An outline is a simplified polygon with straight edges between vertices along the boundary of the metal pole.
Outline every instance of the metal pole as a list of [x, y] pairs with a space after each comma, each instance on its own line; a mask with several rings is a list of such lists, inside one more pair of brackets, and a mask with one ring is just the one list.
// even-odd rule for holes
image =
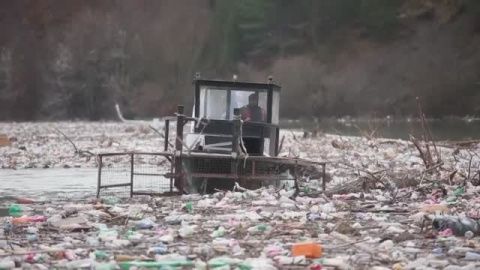
[[237, 157], [239, 153], [239, 144], [240, 146], [239, 140], [242, 138], [239, 138], [240, 132], [240, 126], [241, 122], [240, 110], [239, 108], [235, 108], [234, 111], [234, 116], [232, 134], [232, 155], [233, 157]]
[[294, 182], [295, 190], [295, 194], [298, 195], [299, 191], [300, 191], [298, 181], [298, 174], [297, 169], [298, 165], [298, 161], [295, 161], [294, 172]]
[[164, 141], [165, 139], [164, 146], [164, 150], [165, 152], [168, 151], [169, 141], [169, 132], [170, 120], [165, 120], [165, 130]]
[[182, 193], [184, 193], [184, 180], [182, 168], [182, 160], [183, 138], [183, 131], [185, 118], [184, 111], [184, 105], [179, 105], [177, 109], [177, 126], [176, 130], [175, 149], [175, 187]]
[[[239, 140], [242, 138], [239, 138], [240, 134], [240, 126], [241, 122], [240, 109], [238, 108], [234, 108], [234, 113], [232, 129], [232, 144], [231, 153], [232, 157], [231, 164], [231, 173], [236, 176], [238, 173], [238, 164], [237, 164], [239, 152], [239, 147], [240, 145]], [[242, 187], [245, 184], [243, 179], [242, 179], [241, 183]], [[238, 178], [234, 179], [237, 180]]]
[[132, 152], [130, 156], [131, 158], [131, 166], [130, 183], [130, 197], [133, 197], [133, 193], [134, 171], [134, 155]]
[[322, 164], [322, 190], [325, 191], [326, 189], [326, 164]]
[[[170, 173], [173, 175], [174, 170], [175, 166], [175, 157], [173, 160], [173, 164], [172, 162], [171, 167]], [[175, 178], [171, 177], [170, 178], [170, 193], [174, 192], [173, 191], [173, 179]]]
[[97, 158], [98, 156], [99, 167], [98, 171], [98, 175], [97, 192], [97, 198], [101, 197], [100, 196], [101, 180], [102, 163], [102, 155], [98, 155]]

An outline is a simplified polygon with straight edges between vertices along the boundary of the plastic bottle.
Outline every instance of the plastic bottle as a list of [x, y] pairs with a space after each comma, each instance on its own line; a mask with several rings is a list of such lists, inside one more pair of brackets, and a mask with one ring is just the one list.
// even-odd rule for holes
[[138, 226], [139, 229], [150, 229], [154, 227], [155, 225], [155, 224], [152, 220], [148, 219], [145, 219], [141, 220]]
[[321, 220], [333, 219], [333, 217], [330, 217], [324, 213], [308, 213], [307, 216], [308, 220], [312, 221]]
[[29, 219], [27, 216], [23, 216], [21, 217], [16, 218], [12, 218], [12, 221], [11, 219], [13, 225], [27, 224]]
[[73, 260], [77, 259], [77, 256], [73, 250], [66, 250], [64, 254], [65, 254], [65, 256], [67, 259], [72, 261]]
[[275, 245], [270, 245], [264, 248], [264, 252], [267, 256], [268, 257], [275, 257], [281, 255], [287, 255], [288, 253], [288, 251], [287, 250], [283, 248], [281, 244], [273, 244]]
[[136, 232], [133, 232], [127, 236], [127, 239], [133, 242], [137, 242], [137, 243], [141, 241], [143, 239], [144, 235], [140, 233]]
[[11, 269], [15, 268], [15, 262], [13, 260], [7, 259], [5, 260], [0, 261], [0, 269]]
[[45, 222], [46, 220], [47, 219], [43, 216], [33, 217], [21, 216], [23, 217], [13, 218], [12, 219], [12, 224], [16, 225], [25, 224], [32, 222]]
[[61, 220], [62, 220], [62, 216], [58, 214], [54, 215], [47, 219], [47, 222], [52, 223], [57, 222]]
[[291, 251], [293, 256], [304, 256], [308, 258], [318, 258], [322, 256], [323, 254], [323, 247], [320, 245], [316, 243], [311, 242], [309, 243], [298, 243], [293, 245]]
[[162, 246], [153, 247], [148, 249], [148, 254], [154, 255], [157, 254], [163, 254], [167, 253], [168, 250], [167, 247], [162, 245]]
[[108, 197], [110, 198], [106, 198], [105, 197], [104, 202], [109, 205], [114, 205], [119, 203], [122, 201], [119, 198], [115, 197]]
[[100, 263], [96, 262], [95, 265], [94, 269], [99, 270], [112, 270], [116, 269], [116, 263], [112, 262], [104, 263]]
[[17, 201], [18, 204], [34, 204], [35, 202], [35, 200], [30, 198], [18, 198]]
[[183, 219], [179, 216], [168, 216], [164, 218], [166, 219], [164, 220], [168, 223], [166, 224], [173, 225], [177, 225], [181, 224], [182, 220]]
[[30, 234], [34, 234], [38, 233], [39, 229], [38, 231], [38, 228], [34, 227], [28, 227], [26, 230], [26, 232]]
[[19, 205], [11, 205], [9, 208], [9, 212], [10, 216], [17, 217], [21, 216], [22, 211], [23, 211], [21, 206]]
[[[120, 262], [127, 262], [134, 261], [138, 258], [133, 256], [128, 255], [124, 255], [120, 254], [121, 255], [115, 255], [115, 261]], [[127, 269], [129, 269], [128, 267]]]
[[67, 263], [65, 267], [67, 268], [65, 269], [87, 269], [91, 268], [94, 264], [94, 261], [91, 259], [83, 259], [81, 260], [73, 260]]
[[291, 257], [285, 256], [278, 256], [274, 258], [278, 265], [303, 265], [307, 264], [306, 257], [304, 256]]
[[211, 237], [215, 238], [224, 236], [225, 232], [226, 232], [225, 228], [221, 226], [222, 227], [220, 227], [215, 231], [211, 234]]
[[248, 228], [247, 230], [248, 232], [253, 235], [262, 233], [270, 229], [270, 226], [262, 224]]
[[186, 205], [186, 209], [188, 212], [192, 212], [193, 208], [193, 206], [192, 202], [187, 202]]
[[464, 188], [462, 187], [457, 188], [454, 192], [454, 195], [455, 197], [459, 197], [463, 195], [464, 191]]
[[35, 217], [29, 217], [29, 222], [45, 222], [46, 220], [47, 219], [43, 216], [37, 216]]
[[195, 225], [190, 226], [186, 225], [187, 226], [182, 226], [179, 230], [179, 235], [183, 238], [187, 237], [193, 234], [194, 233], [197, 226]]
[[97, 238], [91, 237], [87, 237], [86, 240], [85, 239], [87, 245], [91, 247], [96, 247], [100, 245], [100, 243]]
[[476, 261], [480, 261], [480, 254], [475, 252], [466, 252], [464, 260], [465, 258], [465, 260]]
[[27, 237], [26, 237], [29, 242], [33, 242], [37, 241], [37, 235], [35, 234], [28, 234]]
[[107, 256], [106, 252], [100, 250], [96, 250], [95, 252], [94, 250], [94, 255], [96, 259], [101, 260], [105, 259]]
[[130, 269], [133, 267], [139, 268], [141, 269], [145, 268], [168, 269], [167, 267], [192, 267], [196, 264], [192, 261], [175, 261], [171, 261], [149, 262], [139, 261], [135, 261], [123, 262], [119, 263], [122, 269]]

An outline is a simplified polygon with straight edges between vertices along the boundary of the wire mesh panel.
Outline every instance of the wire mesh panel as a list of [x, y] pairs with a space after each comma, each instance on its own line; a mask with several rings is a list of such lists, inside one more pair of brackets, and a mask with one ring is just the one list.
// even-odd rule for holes
[[99, 155], [100, 168], [99, 169], [98, 189], [97, 193], [98, 197], [130, 197], [131, 187], [131, 170], [130, 166], [125, 166], [125, 164], [130, 164], [131, 154], [116, 154], [114, 155]]
[[163, 193], [173, 191], [173, 182], [166, 174], [172, 173], [171, 159], [172, 155], [163, 153], [112, 153], [108, 154], [99, 154], [99, 172], [97, 196], [102, 198], [111, 197], [130, 197], [134, 195], [160, 195]]
[[133, 195], [154, 195], [173, 191], [173, 181], [165, 176], [170, 173], [172, 167], [170, 162], [166, 156], [153, 154], [134, 154], [133, 187]]

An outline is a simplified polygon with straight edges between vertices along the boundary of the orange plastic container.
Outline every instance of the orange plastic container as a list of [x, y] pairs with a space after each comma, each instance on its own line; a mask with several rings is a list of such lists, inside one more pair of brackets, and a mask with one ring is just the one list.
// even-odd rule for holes
[[323, 254], [323, 247], [320, 245], [316, 243], [311, 242], [309, 243], [298, 243], [293, 245], [291, 251], [293, 256], [304, 256], [308, 258], [318, 258], [322, 256]]
[[29, 222], [29, 217], [25, 216], [21, 216], [23, 217], [16, 218], [12, 218], [12, 224], [16, 225], [25, 224]]

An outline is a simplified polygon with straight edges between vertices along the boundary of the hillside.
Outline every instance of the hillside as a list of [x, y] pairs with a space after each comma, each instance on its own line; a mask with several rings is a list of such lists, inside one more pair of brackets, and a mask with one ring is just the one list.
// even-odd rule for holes
[[295, 1], [281, 0], [216, 0], [66, 1], [53, 0], [37, 1], [19, 0], [0, 3], [0, 120], [85, 119], [106, 119], [114, 117], [114, 103], [121, 103], [128, 116], [141, 118], [170, 114], [177, 103], [191, 104], [191, 81], [195, 72], [200, 71], [204, 77], [229, 79], [234, 72], [243, 80], [264, 81], [270, 74], [283, 86], [282, 117], [339, 116], [377, 116], [392, 115], [401, 117], [415, 114], [415, 96], [420, 97], [427, 113], [433, 117], [474, 115], [480, 112], [480, 2], [475, 0], [299, 0]]

